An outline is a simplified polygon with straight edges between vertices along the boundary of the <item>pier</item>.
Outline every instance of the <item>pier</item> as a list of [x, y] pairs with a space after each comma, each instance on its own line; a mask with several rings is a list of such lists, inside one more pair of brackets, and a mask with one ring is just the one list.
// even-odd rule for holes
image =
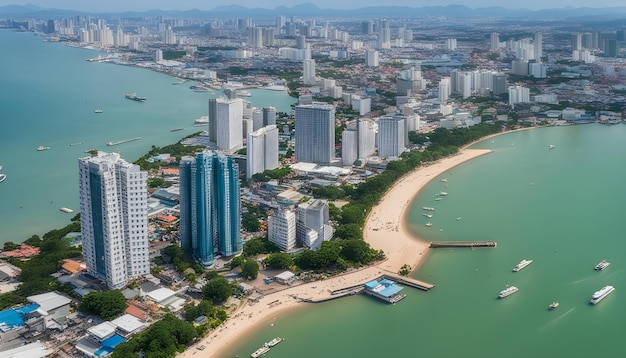
[[490, 248], [495, 248], [498, 244], [494, 241], [434, 241], [430, 243], [430, 248], [453, 248], [457, 247], [466, 248], [483, 248], [487, 247]]
[[134, 138], [128, 139], [115, 142], [112, 142], [110, 141], [105, 145], [109, 146], [113, 146], [129, 142], [143, 139], [140, 137], [136, 137]]
[[436, 286], [435, 285], [408, 277], [404, 277], [396, 275], [390, 274], [383, 274], [380, 278], [392, 280], [403, 285], [419, 289], [424, 291], [428, 291]]

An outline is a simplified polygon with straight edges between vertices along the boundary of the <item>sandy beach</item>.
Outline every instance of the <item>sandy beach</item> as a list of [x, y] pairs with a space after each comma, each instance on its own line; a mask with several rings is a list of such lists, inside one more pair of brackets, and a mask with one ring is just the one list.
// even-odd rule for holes
[[[384, 196], [372, 210], [366, 221], [363, 238], [375, 249], [383, 249], [387, 259], [377, 265], [354, 271], [325, 280], [298, 285], [266, 295], [258, 302], [245, 301], [225, 323], [195, 345], [178, 355], [178, 357], [224, 357], [225, 352], [238, 340], [265, 325], [270, 325], [272, 320], [279, 314], [315, 303], [305, 303], [300, 301], [301, 298], [319, 299], [330, 296], [330, 291], [348, 286], [364, 283], [379, 276], [386, 271], [396, 274], [404, 264], [410, 265], [412, 270], [418, 267], [428, 252], [429, 243], [421, 240], [410, 233], [405, 224], [406, 208], [423, 187], [440, 174], [466, 161], [491, 152], [491, 150], [465, 149], [455, 155], [421, 167], [400, 179]], [[246, 357], [252, 352], [242, 352], [239, 356]], [[205, 349], [201, 351], [196, 348], [203, 344]]]

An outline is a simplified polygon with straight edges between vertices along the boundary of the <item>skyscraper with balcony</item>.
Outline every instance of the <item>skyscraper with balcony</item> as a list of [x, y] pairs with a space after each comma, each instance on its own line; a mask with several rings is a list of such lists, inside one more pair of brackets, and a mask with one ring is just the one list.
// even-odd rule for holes
[[315, 60], [313, 59], [305, 59], [303, 62], [303, 83], [306, 85], [315, 85], [316, 83], [316, 71]]
[[81, 223], [81, 232], [83, 240], [82, 250], [88, 272], [93, 276], [105, 281], [108, 287], [112, 289], [124, 288], [128, 280], [149, 273], [148, 231], [147, 212], [147, 173], [140, 170], [139, 166], [129, 163], [122, 159], [118, 153], [109, 153], [100, 152], [95, 156], [78, 159]]
[[325, 164], [329, 164], [335, 156], [334, 142], [335, 130], [335, 110], [334, 106], [323, 103], [314, 102], [313, 104], [296, 106], [295, 111], [295, 153], [297, 161]]
[[[214, 113], [216, 118], [215, 129], [215, 136], [217, 148], [224, 151], [235, 151], [243, 147], [243, 118], [244, 104], [242, 99], [238, 98], [231, 99], [219, 98], [215, 102], [215, 110], [209, 110], [209, 114]], [[214, 120], [210, 117], [210, 121]], [[211, 128], [211, 121], [209, 123]]]
[[401, 153], [405, 151], [406, 123], [406, 117], [401, 115], [385, 115], [378, 118], [378, 157], [398, 157]]
[[205, 150], [194, 157], [182, 157], [180, 164], [180, 223], [181, 245], [183, 252], [191, 256], [203, 265], [209, 265], [213, 263], [216, 254], [231, 256], [241, 252], [242, 246], [240, 232], [241, 217], [240, 212], [240, 185], [238, 177], [238, 167], [232, 158], [228, 158], [222, 153], [209, 150]]

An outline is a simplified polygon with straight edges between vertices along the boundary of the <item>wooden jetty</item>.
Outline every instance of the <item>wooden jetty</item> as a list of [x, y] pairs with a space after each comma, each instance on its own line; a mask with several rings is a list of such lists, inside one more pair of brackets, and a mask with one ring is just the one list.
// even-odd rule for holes
[[494, 241], [434, 241], [430, 243], [430, 248], [453, 248], [457, 247], [466, 248], [479, 248], [490, 247], [495, 248], [498, 244]]
[[435, 287], [435, 285], [408, 277], [404, 277], [392, 274], [384, 274], [380, 277], [382, 278], [391, 280], [403, 285], [419, 289], [425, 291], [427, 291]]

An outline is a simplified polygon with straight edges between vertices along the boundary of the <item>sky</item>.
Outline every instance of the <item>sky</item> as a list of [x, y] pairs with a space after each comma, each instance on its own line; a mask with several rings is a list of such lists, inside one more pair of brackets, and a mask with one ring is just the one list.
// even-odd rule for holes
[[459, 4], [474, 8], [497, 6], [514, 9], [521, 8], [536, 10], [548, 8], [579, 7], [590, 7], [597, 8], [617, 6], [626, 6], [626, 2], [622, 0], [570, 0], [566, 1], [558, 0], [526, 0], [522, 2], [517, 2], [498, 0], [390, 0], [383, 2], [379, 0], [348, 0], [339, 2], [334, 0], [303, 1], [293, 0], [266, 0], [262, 1], [254, 0], [133, 0], [107, 0], [103, 1], [87, 0], [0, 0], [0, 6], [9, 5], [18, 5], [31, 4], [46, 8], [66, 9], [93, 12], [104, 12], [139, 11], [154, 9], [169, 10], [188, 10], [192, 9], [209, 10], [222, 5], [239, 5], [250, 8], [260, 7], [265, 8], [273, 8], [281, 5], [291, 7], [296, 4], [311, 2], [323, 9], [351, 9], [370, 6], [392, 5], [418, 7], [425, 6]]

